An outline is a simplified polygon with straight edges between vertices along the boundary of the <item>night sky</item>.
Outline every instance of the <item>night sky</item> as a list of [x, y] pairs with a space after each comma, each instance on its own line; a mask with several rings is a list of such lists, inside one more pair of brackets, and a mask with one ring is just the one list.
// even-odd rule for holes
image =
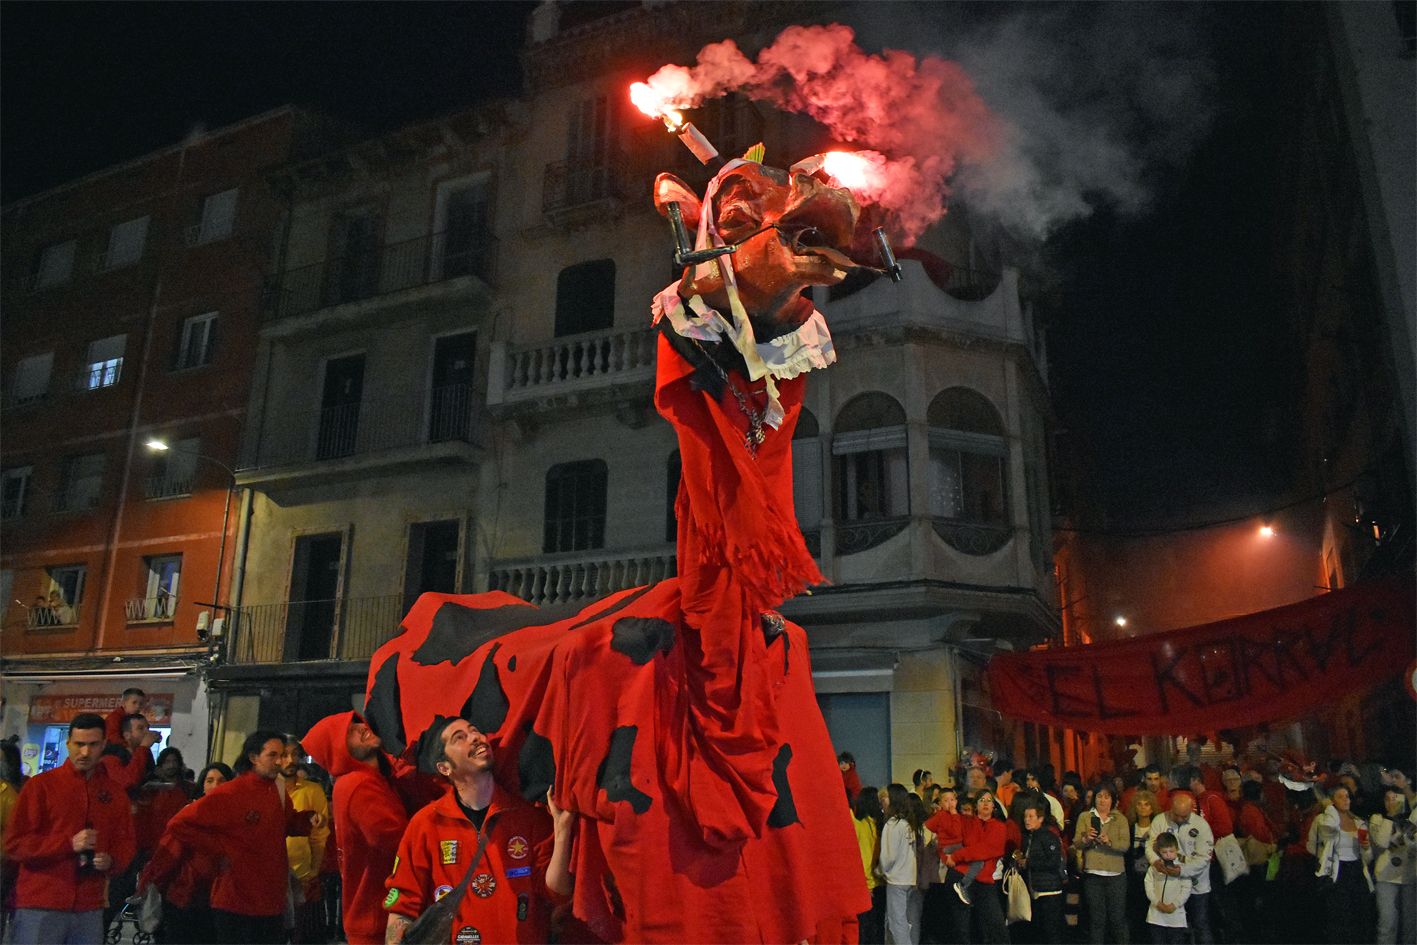
[[[1099, 200], [1096, 213], [1055, 233], [1043, 252], [1060, 279], [1039, 310], [1048, 325], [1058, 426], [1087, 462], [1090, 496], [1112, 524], [1174, 524], [1263, 509], [1280, 501], [1285, 410], [1296, 372], [1269, 289], [1273, 170], [1283, 119], [1274, 111], [1282, 4], [1226, 4], [1206, 8], [1208, 52], [1217, 66], [1213, 122], [1188, 161], [1151, 179], [1157, 200], [1145, 215], [1120, 215]], [[311, 106], [374, 133], [520, 90], [518, 56], [531, 3], [219, 3], [10, 3], [0, 5], [0, 185], [5, 203], [178, 141], [195, 126], [217, 127], [289, 102]]]

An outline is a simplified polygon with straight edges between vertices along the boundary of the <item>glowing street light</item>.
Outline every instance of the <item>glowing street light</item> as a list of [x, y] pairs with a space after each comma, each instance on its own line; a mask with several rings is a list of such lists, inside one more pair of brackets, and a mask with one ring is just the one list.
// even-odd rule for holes
[[148, 450], [156, 452], [165, 452], [169, 450], [170, 446], [162, 440], [155, 438], [150, 438], [145, 445]]
[[1268, 539], [1273, 537], [1275, 533], [1274, 528], [1268, 524], [1263, 524], [1259, 530], [1259, 535], [1261, 538]]
[[1124, 628], [1127, 626], [1128, 622], [1126, 617], [1120, 615], [1114, 618], [1114, 624], [1120, 628]]

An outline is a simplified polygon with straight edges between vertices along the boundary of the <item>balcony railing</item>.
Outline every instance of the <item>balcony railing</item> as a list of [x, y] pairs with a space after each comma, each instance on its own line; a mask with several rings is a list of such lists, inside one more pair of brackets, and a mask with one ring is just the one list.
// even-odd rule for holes
[[543, 180], [543, 212], [552, 215], [567, 213], [597, 206], [606, 201], [619, 201], [631, 193], [633, 179], [625, 157], [620, 151], [605, 156], [603, 162], [563, 161], [546, 165]]
[[894, 517], [861, 521], [840, 521], [837, 526], [835, 548], [837, 555], [851, 555], [878, 546], [903, 531], [909, 523], [909, 517]]
[[158, 476], [148, 477], [144, 483], [144, 494], [147, 499], [163, 499], [191, 495], [192, 475], [183, 476]]
[[288, 602], [243, 607], [235, 614], [229, 658], [232, 662], [244, 664], [368, 659], [378, 648], [398, 633], [404, 612], [401, 595], [394, 594], [371, 597]]
[[81, 617], [80, 604], [73, 605], [43, 606], [34, 606], [26, 608], [26, 627], [33, 629], [40, 629], [77, 626]]
[[514, 399], [553, 393], [573, 382], [585, 382], [581, 386], [608, 383], [637, 371], [650, 375], [654, 368], [656, 347], [655, 334], [651, 329], [638, 328], [628, 331], [609, 331], [587, 334], [507, 351], [502, 382], [501, 399]]
[[285, 271], [268, 280], [262, 308], [268, 321], [301, 315], [324, 308], [471, 275], [490, 285], [496, 262], [496, 239], [488, 232], [443, 232], [361, 252], [348, 253], [311, 265]]
[[128, 622], [164, 621], [173, 619], [177, 613], [178, 597], [171, 594], [161, 594], [154, 597], [146, 597], [132, 598], [125, 601], [125, 615]]
[[942, 518], [933, 518], [932, 524], [935, 531], [944, 541], [957, 550], [967, 554], [978, 556], [989, 554], [999, 550], [1012, 538], [1012, 529], [1006, 525], [989, 524]]
[[675, 554], [672, 549], [639, 553], [599, 554], [494, 562], [489, 573], [489, 589], [504, 591], [536, 605], [556, 604], [570, 601], [589, 600], [620, 590], [657, 582], [677, 574]]
[[53, 512], [60, 513], [86, 511], [97, 507], [101, 499], [101, 493], [96, 489], [91, 493], [76, 488], [76, 489], [62, 491], [53, 497]]
[[241, 469], [258, 469], [297, 463], [325, 461], [395, 449], [449, 442], [482, 443], [485, 431], [484, 400], [475, 388], [467, 385], [445, 385], [426, 394], [370, 400], [316, 410], [310, 416], [313, 422], [302, 427], [287, 417], [275, 431], [284, 438], [264, 443], [257, 454], [243, 458]]

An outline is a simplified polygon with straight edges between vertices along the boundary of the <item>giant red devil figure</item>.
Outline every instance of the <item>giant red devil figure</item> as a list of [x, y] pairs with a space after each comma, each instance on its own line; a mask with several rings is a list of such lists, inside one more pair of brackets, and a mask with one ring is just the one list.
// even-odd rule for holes
[[826, 324], [801, 289], [841, 280], [859, 211], [853, 197], [805, 164], [788, 172], [737, 159], [715, 175], [702, 202], [678, 178], [661, 174], [653, 198], [663, 214], [674, 202], [703, 247], [738, 243], [733, 257], [692, 266], [652, 304], [659, 337], [655, 404], [677, 433], [683, 459], [678, 512], [678, 577], [583, 604], [538, 608], [504, 593], [422, 596], [403, 621], [403, 632], [373, 655], [365, 715], [392, 753], [408, 753], [437, 715], [465, 717], [492, 738], [499, 783], [535, 801], [552, 788], [557, 804], [578, 814], [573, 854], [575, 916], [610, 941], [709, 942], [855, 941], [855, 916], [870, 906], [834, 751], [814, 697], [805, 632], [773, 612], [783, 601], [822, 579], [793, 518], [790, 448], [806, 372], [835, 360]]

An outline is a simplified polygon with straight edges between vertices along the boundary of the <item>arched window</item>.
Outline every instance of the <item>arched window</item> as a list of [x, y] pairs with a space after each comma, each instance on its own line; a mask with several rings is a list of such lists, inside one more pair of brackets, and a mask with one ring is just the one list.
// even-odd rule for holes
[[[877, 545], [901, 530], [909, 513], [909, 483], [904, 410], [895, 399], [884, 393], [873, 392], [860, 395], [848, 402], [837, 417], [832, 447], [835, 460], [835, 503], [837, 520], [843, 527], [839, 530], [837, 547], [838, 553], [849, 554]], [[870, 527], [854, 529], [857, 524]]]
[[819, 426], [815, 417], [805, 407], [801, 412], [793, 435], [793, 495], [796, 518], [810, 552], [815, 556], [820, 554], [820, 527], [823, 508], [822, 481], [822, 459], [819, 444]]
[[940, 392], [931, 403], [926, 414], [929, 426], [929, 508], [937, 533], [956, 549], [972, 554], [985, 554], [999, 549], [1010, 537], [1007, 496], [1007, 445], [1004, 426], [997, 411], [985, 397], [970, 389], [959, 387]]
[[603, 461], [597, 459], [557, 464], [546, 473], [545, 516], [543, 550], [547, 553], [603, 548], [606, 515], [607, 467]]
[[616, 269], [613, 259], [602, 259], [576, 264], [562, 269], [558, 277], [554, 332], [556, 337], [560, 337], [611, 328], [613, 323]]

